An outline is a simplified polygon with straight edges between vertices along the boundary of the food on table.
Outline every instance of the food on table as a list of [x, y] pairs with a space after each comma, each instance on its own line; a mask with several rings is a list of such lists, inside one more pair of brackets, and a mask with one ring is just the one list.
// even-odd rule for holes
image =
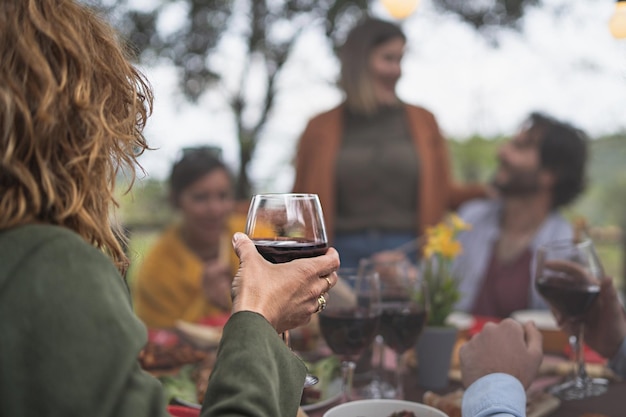
[[320, 401], [322, 394], [321, 390], [318, 389], [314, 387], [304, 387], [303, 391], [300, 404], [305, 405], [312, 404]]
[[405, 411], [396, 412], [392, 413], [389, 417], [416, 417], [415, 413], [412, 413], [414, 412], [403, 410]]
[[182, 344], [171, 346], [162, 345], [151, 342], [148, 342], [140, 354], [139, 359], [142, 368], [147, 370], [166, 369], [172, 369], [187, 364], [200, 362], [208, 356], [208, 352], [197, 349], [189, 345]]
[[316, 403], [324, 399], [325, 393], [327, 396], [327, 389], [331, 382], [340, 376], [340, 364], [338, 358], [334, 356], [331, 356], [312, 363], [305, 362], [308, 370], [311, 375], [315, 375], [319, 380], [318, 384], [311, 387], [304, 388], [301, 401], [301, 405], [307, 405]]
[[188, 364], [179, 368], [176, 373], [161, 374], [157, 377], [162, 383], [168, 403], [174, 398], [195, 404], [202, 405], [208, 384], [208, 380], [215, 363], [216, 356], [216, 352], [211, 352], [202, 362], [194, 364]]
[[159, 378], [163, 386], [164, 394], [168, 404], [174, 397], [191, 403], [197, 403], [197, 395], [196, 386], [191, 377], [193, 370], [191, 365], [184, 365], [176, 375], [164, 375]]
[[[430, 391], [425, 392], [423, 396], [423, 402], [427, 405], [438, 409], [444, 412], [450, 417], [462, 417], [462, 402], [464, 390], [460, 389], [444, 395], [439, 395]], [[560, 404], [560, 400], [556, 397], [550, 394], [543, 392], [533, 392], [527, 397], [526, 415], [529, 417], [542, 416], [546, 416], [558, 408]]]
[[215, 363], [215, 355], [211, 355], [204, 360], [199, 364], [195, 366], [191, 376], [192, 381], [195, 383], [197, 401], [200, 405], [203, 402], [208, 385], [208, 381], [214, 365]]
[[183, 337], [199, 348], [209, 348], [218, 346], [222, 335], [222, 327], [214, 327], [197, 324], [179, 320], [175, 325], [176, 329], [181, 333]]
[[438, 395], [431, 391], [426, 391], [423, 396], [423, 402], [427, 405], [438, 409], [444, 412], [450, 417], [461, 417], [462, 401], [464, 391], [460, 389], [451, 393], [443, 395]]

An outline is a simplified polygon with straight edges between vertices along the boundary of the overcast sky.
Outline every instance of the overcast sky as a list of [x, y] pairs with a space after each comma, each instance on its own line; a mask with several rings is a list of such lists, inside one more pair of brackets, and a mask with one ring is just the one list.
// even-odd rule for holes
[[[403, 63], [403, 77], [398, 86], [398, 94], [404, 101], [424, 106], [434, 112], [445, 135], [456, 138], [465, 138], [475, 134], [490, 136], [512, 133], [530, 111], [539, 110], [576, 124], [596, 136], [626, 131], [626, 40], [618, 41], [611, 37], [607, 24], [615, 6], [614, 0], [543, 0], [546, 6], [529, 12], [523, 23], [523, 33], [505, 32], [500, 35], [498, 48], [491, 47], [485, 38], [454, 17], [437, 13], [430, 0], [422, 0], [419, 10], [402, 24], [408, 39], [407, 50]], [[312, 27], [302, 37], [280, 81], [280, 91], [273, 114], [258, 150], [250, 172], [260, 191], [289, 191], [293, 177], [290, 164], [298, 137], [310, 117], [337, 104], [342, 97], [333, 86], [339, 68], [319, 28]], [[210, 92], [196, 105], [187, 104], [177, 92], [173, 68], [143, 68], [154, 87], [156, 97], [155, 110], [146, 131], [150, 144], [158, 149], [145, 154], [141, 160], [150, 177], [164, 178], [181, 147], [208, 144], [222, 147], [226, 161], [235, 169], [237, 165], [237, 148], [231, 116], [219, 91]], [[228, 70], [225, 85], [236, 82], [242, 49], [235, 39], [227, 40], [214, 65]], [[252, 82], [249, 88], [251, 94], [261, 93]], [[374, 11], [381, 17], [388, 18], [377, 6]]]

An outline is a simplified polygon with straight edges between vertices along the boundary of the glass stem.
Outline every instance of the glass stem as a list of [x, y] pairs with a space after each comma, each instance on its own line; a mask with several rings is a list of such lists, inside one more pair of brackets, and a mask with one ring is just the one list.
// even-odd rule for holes
[[352, 390], [354, 371], [357, 365], [352, 361], [343, 361], [341, 365], [342, 377], [343, 382], [342, 391], [342, 403], [348, 402], [352, 400]]
[[374, 366], [374, 370], [373, 381], [376, 384], [380, 384], [382, 378], [382, 374], [384, 370], [384, 341], [382, 335], [377, 335], [375, 339], [375, 349], [376, 349], [375, 353], [377, 357], [377, 361]]
[[577, 374], [578, 384], [585, 384], [588, 379], [588, 376], [586, 372], [583, 341], [584, 335], [584, 326], [581, 322], [579, 325], [577, 338], [576, 343], [576, 348], [575, 355], [576, 353]]
[[396, 353], [396, 373], [395, 371], [396, 378], [396, 398], [402, 400], [404, 399], [403, 376], [404, 374], [404, 355], [400, 353]]

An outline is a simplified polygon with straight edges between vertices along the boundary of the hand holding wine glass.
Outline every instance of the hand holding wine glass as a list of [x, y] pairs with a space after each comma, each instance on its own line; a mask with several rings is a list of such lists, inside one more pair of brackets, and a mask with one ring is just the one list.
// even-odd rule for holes
[[[251, 238], [260, 254], [268, 261], [274, 263], [284, 263], [300, 258], [308, 258], [323, 255], [328, 249], [327, 238], [321, 205], [318, 196], [314, 194], [288, 194], [261, 194], [253, 196], [247, 217], [246, 234]], [[317, 311], [323, 310], [326, 306], [327, 301], [322, 290], [317, 297]], [[319, 380], [312, 375], [307, 375], [305, 387], [316, 384]], [[283, 335], [286, 344], [289, 345], [289, 334], [286, 330]], [[332, 285], [327, 277], [322, 277], [327, 283], [327, 292]]]
[[351, 401], [352, 383], [355, 366], [355, 362], [372, 342], [378, 331], [380, 316], [380, 300], [378, 274], [361, 272], [357, 269], [339, 268], [337, 285], [330, 290], [328, 295], [332, 302], [326, 309], [320, 312], [320, 327], [321, 333], [328, 346], [342, 361], [343, 395], [343, 402]]
[[[616, 354], [620, 346], [626, 337], [626, 313], [622, 304], [619, 298], [611, 277], [605, 276], [600, 280], [600, 294], [597, 300], [591, 307], [585, 318], [585, 340], [588, 345], [604, 357], [610, 359]], [[564, 330], [571, 331], [570, 327], [565, 322]]]
[[607, 391], [606, 380], [593, 379], [589, 378], [586, 372], [583, 345], [586, 314], [594, 304], [600, 292], [600, 280], [603, 276], [603, 270], [591, 240], [586, 239], [580, 242], [576, 242], [572, 240], [562, 240], [549, 243], [539, 248], [536, 255], [536, 267], [535, 285], [537, 290], [550, 305], [559, 322], [566, 323], [575, 333], [577, 337], [576, 343], [577, 371], [575, 378], [552, 388], [551, 392], [564, 399], [580, 399], [591, 396], [599, 395]]
[[265, 317], [278, 333], [307, 323], [318, 307], [316, 294], [327, 290], [329, 283], [319, 276], [327, 276], [333, 286], [337, 280], [336, 270], [339, 266], [339, 256], [333, 248], [329, 249], [326, 254], [315, 258], [297, 260], [289, 264], [273, 265], [269, 264], [261, 257], [250, 239], [242, 233], [236, 233], [233, 238], [233, 245], [241, 263], [232, 285], [233, 303], [233, 313], [240, 311], [251, 311], [256, 312]]

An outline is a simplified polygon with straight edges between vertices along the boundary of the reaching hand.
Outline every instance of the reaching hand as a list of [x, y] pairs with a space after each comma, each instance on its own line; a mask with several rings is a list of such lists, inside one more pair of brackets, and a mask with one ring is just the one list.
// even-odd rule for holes
[[[617, 295], [616, 290], [609, 276], [599, 279], [600, 293], [585, 316], [584, 321], [585, 343], [606, 358], [611, 358], [617, 351], [620, 345], [626, 336], [626, 315]], [[551, 261], [550, 269], [567, 274], [572, 277], [576, 277], [581, 282], [592, 282], [587, 271], [583, 267], [572, 262], [562, 261]], [[563, 330], [570, 334], [578, 334], [579, 322], [568, 320], [556, 311], [552, 311]]]
[[[610, 358], [614, 356], [623, 340], [626, 336], [626, 315], [617, 295], [616, 290], [610, 277], [605, 277], [600, 282], [600, 294], [590, 309], [585, 318], [584, 325], [585, 323], [585, 342], [592, 348], [606, 358]], [[563, 325], [564, 330], [570, 333], [574, 331], [570, 323], [566, 322]]]
[[480, 333], [475, 336], [461, 348], [460, 354], [462, 377], [463, 384], [467, 387], [479, 378], [492, 373], [505, 373], [516, 377], [526, 389], [534, 379], [536, 375], [543, 356], [542, 347], [542, 336], [533, 323], [529, 322], [523, 325], [511, 319], [506, 319], [498, 324], [490, 323], [486, 324]]
[[335, 249], [329, 248], [325, 255], [312, 258], [297, 259], [287, 263], [273, 264], [265, 260], [257, 251], [253, 243], [245, 234], [237, 233], [233, 236], [233, 246], [240, 260], [240, 266], [232, 285], [233, 313], [240, 311], [254, 311], [264, 316], [279, 333], [307, 323], [318, 308], [318, 297], [325, 292], [337, 282], [336, 271], [339, 267], [339, 256]]

